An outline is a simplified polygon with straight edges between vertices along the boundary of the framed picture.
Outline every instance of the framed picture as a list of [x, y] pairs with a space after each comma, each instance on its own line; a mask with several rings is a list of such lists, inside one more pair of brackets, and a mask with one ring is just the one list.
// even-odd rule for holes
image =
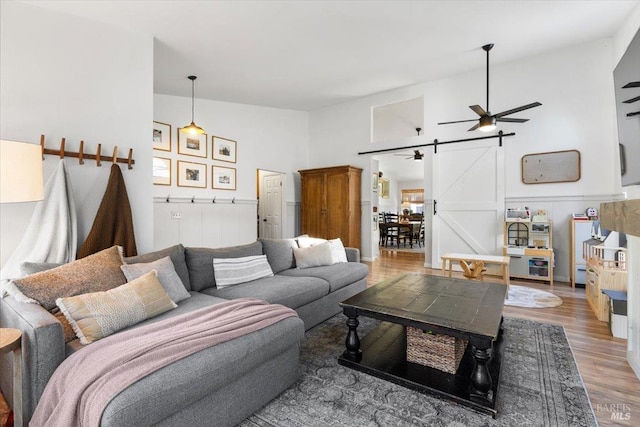
[[178, 153], [181, 154], [197, 157], [207, 158], [208, 155], [207, 144], [208, 139], [207, 134], [198, 135], [183, 133], [179, 130], [182, 128], [178, 128]]
[[232, 168], [217, 166], [213, 165], [212, 168], [212, 188], [215, 189], [232, 190], [236, 190], [236, 169]]
[[237, 154], [236, 145], [237, 145], [236, 141], [216, 136], [212, 136], [212, 157], [214, 160], [218, 160], [232, 163], [236, 163], [236, 152]]
[[157, 157], [153, 157], [153, 185], [171, 185], [171, 159], [167, 158]]
[[177, 163], [178, 178], [177, 185], [183, 187], [207, 188], [207, 165], [205, 164], [182, 161], [178, 160]]
[[373, 173], [372, 176], [372, 190], [373, 192], [377, 192], [378, 190], [378, 181], [379, 177], [378, 173]]
[[153, 149], [163, 151], [171, 151], [171, 125], [169, 124], [153, 121]]

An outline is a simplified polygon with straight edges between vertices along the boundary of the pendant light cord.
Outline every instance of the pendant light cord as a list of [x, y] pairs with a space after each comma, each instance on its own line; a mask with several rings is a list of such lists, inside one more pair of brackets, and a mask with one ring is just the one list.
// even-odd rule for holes
[[194, 85], [195, 79], [196, 78], [192, 79], [192, 123], [194, 123]]

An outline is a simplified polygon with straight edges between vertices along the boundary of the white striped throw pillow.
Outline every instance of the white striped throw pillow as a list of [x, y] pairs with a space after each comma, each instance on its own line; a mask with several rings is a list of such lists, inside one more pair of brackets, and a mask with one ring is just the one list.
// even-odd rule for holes
[[233, 285], [247, 282], [261, 278], [274, 275], [265, 255], [251, 256], [235, 258], [213, 258], [214, 275], [217, 288], [222, 288]]

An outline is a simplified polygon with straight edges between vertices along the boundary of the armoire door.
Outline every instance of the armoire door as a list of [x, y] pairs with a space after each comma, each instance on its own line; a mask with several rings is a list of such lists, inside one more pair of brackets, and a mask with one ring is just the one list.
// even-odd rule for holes
[[327, 191], [326, 195], [327, 199], [326, 210], [326, 236], [323, 238], [332, 239], [339, 237], [346, 239], [348, 236], [348, 227], [350, 220], [350, 215], [348, 202], [349, 192], [349, 177], [347, 169], [342, 171], [328, 172], [326, 181], [327, 185]]
[[325, 238], [327, 235], [327, 229], [326, 225], [327, 221], [326, 184], [326, 175], [323, 173], [310, 173], [302, 175], [302, 179], [301, 232], [309, 235], [313, 237]]

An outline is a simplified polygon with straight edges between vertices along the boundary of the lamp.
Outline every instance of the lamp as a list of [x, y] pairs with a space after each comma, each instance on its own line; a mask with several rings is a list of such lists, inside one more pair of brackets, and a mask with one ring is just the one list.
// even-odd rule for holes
[[187, 126], [180, 129], [180, 131], [184, 133], [195, 134], [204, 134], [205, 130], [195, 124], [194, 119], [194, 83], [197, 77], [198, 76], [188, 76], [188, 78], [192, 83], [192, 119], [191, 123]]
[[487, 113], [487, 114], [480, 117], [479, 122], [478, 130], [485, 132], [493, 131], [496, 127], [496, 119], [494, 116], [488, 115], [491, 113]]
[[0, 203], [12, 203], [38, 201], [44, 199], [42, 150], [40, 145], [14, 141], [0, 140]]

